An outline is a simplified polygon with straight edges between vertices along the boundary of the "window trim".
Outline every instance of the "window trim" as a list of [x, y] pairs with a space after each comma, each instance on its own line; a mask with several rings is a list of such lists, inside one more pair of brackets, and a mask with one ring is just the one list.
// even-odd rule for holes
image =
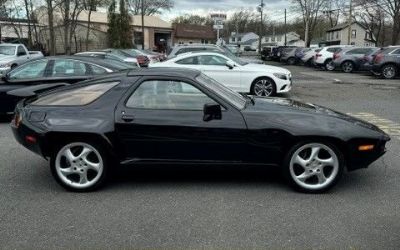
[[161, 109], [143, 108], [131, 107], [127, 106], [127, 103], [129, 99], [141, 85], [142, 84], [147, 81], [178, 81], [186, 83], [194, 87], [199, 90], [209, 98], [211, 99], [221, 106], [222, 113], [223, 112], [230, 110], [223, 104], [215, 98], [211, 96], [202, 88], [196, 84], [190, 79], [186, 79], [175, 77], [177, 78], [169, 77], [145, 77], [143, 78], [138, 80], [135, 84], [135, 85], [130, 92], [129, 90], [128, 93], [124, 98], [123, 102], [122, 103], [123, 107], [132, 110], [136, 110], [167, 111], [189, 111], [204, 112], [203, 110], [183, 109]]

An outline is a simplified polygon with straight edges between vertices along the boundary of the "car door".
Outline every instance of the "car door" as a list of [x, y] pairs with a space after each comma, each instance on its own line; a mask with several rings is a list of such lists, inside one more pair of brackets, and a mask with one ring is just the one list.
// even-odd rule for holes
[[[247, 130], [243, 117], [240, 112], [209, 92], [194, 81], [185, 78], [153, 77], [143, 77], [121, 101], [117, 108], [115, 118], [115, 128], [125, 154], [128, 159], [184, 161], [198, 161], [202, 162], [213, 161], [224, 161], [235, 162], [240, 161], [246, 153], [245, 135]], [[222, 108], [222, 118], [217, 120], [203, 121], [203, 106], [209, 103], [219, 103]]]
[[16, 61], [18, 65], [20, 65], [24, 63], [25, 62], [30, 59], [30, 56], [31, 55], [27, 54], [27, 52], [23, 46], [19, 45], [17, 48], [17, 59]]

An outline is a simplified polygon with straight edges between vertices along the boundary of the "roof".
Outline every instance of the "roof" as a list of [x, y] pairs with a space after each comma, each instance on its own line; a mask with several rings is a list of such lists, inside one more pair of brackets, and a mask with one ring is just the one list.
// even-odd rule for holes
[[188, 77], [193, 78], [197, 77], [200, 73], [200, 71], [192, 69], [181, 68], [167, 67], [158, 67], [150, 68], [152, 67], [148, 68], [139, 68], [132, 70], [128, 72], [128, 76], [162, 76], [183, 77]]
[[216, 35], [212, 27], [210, 26], [199, 25], [183, 24], [176, 24], [174, 25], [175, 31], [175, 37], [191, 38], [210, 39], [215, 39]]
[[[342, 23], [344, 24], [340, 24], [325, 31], [328, 32], [333, 31], [342, 30], [348, 27], [349, 26], [348, 23]], [[366, 29], [364, 26], [357, 22], [353, 22], [352, 25], [355, 24], [357, 24], [363, 28]]]
[[[172, 24], [163, 20], [157, 16], [144, 16], [144, 26], [147, 27], [159, 28], [172, 29]], [[96, 23], [102, 23], [107, 24], [108, 22], [108, 16], [107, 12], [103, 12], [93, 11], [91, 13], [91, 22]], [[142, 22], [141, 15], [132, 15], [131, 25], [136, 26], [141, 26]], [[87, 22], [88, 20], [88, 11], [82, 11], [79, 15], [77, 19], [78, 21], [83, 22]]]
[[255, 42], [259, 40], [257, 39], [249, 39], [249, 40], [242, 42], [241, 41], [241, 45], [251, 45]]

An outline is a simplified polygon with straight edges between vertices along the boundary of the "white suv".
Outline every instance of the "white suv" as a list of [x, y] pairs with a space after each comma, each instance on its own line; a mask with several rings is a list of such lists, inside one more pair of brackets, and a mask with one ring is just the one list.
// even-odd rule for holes
[[339, 51], [341, 48], [346, 47], [351, 47], [351, 45], [334, 45], [332, 46], [327, 46], [323, 48], [322, 49], [322, 50], [315, 55], [315, 57], [314, 61], [316, 65], [324, 68], [329, 71], [333, 71], [335, 69], [335, 65], [333, 63], [333, 54]]

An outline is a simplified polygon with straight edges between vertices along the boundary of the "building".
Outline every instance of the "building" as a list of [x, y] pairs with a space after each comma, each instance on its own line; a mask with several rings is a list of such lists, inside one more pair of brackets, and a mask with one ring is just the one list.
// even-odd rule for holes
[[212, 26], [199, 25], [181, 24], [174, 24], [173, 27], [174, 32], [173, 33], [173, 43], [174, 45], [181, 44], [190, 44], [195, 43], [199, 44], [200, 43], [202, 44], [215, 43], [216, 39], [216, 34], [212, 27]]
[[[357, 46], [367, 46], [367, 47], [376, 45], [376, 41], [375, 37], [372, 32], [358, 22], [353, 22], [351, 25], [350, 44]], [[342, 24], [329, 29], [326, 32], [326, 40], [323, 44], [327, 46], [332, 45], [348, 45], [348, 38], [349, 28], [348, 30], [349, 24]]]
[[240, 33], [232, 32], [229, 38], [229, 44], [236, 44], [241, 45], [244, 43], [249, 43], [250, 40], [257, 39], [259, 38], [259, 36], [253, 32], [244, 33]]
[[[144, 16], [144, 41], [145, 49], [154, 49], [158, 47], [163, 47], [172, 46], [172, 39], [173, 32], [172, 25], [156, 16]], [[89, 48], [96, 49], [107, 48], [107, 42], [108, 16], [106, 12], [91, 11], [90, 26]], [[81, 46], [81, 44], [86, 44], [86, 32], [83, 31], [88, 29], [88, 11], [82, 11], [77, 18], [77, 30], [75, 32], [71, 47], [72, 52], [78, 52], [85, 49], [85, 46]], [[57, 11], [54, 16], [56, 35], [56, 53], [62, 53], [65, 51], [62, 37], [63, 37], [62, 15]], [[131, 25], [133, 33], [133, 43], [137, 45], [140, 49], [142, 42], [142, 19], [140, 15], [131, 16]], [[48, 21], [45, 9], [39, 9], [37, 15], [40, 24], [47, 26]], [[48, 28], [44, 28], [42, 31], [43, 43], [48, 43]]]
[[[272, 35], [269, 35], [262, 38], [262, 45], [265, 46], [284, 46], [285, 44], [285, 34], [276, 34]], [[305, 41], [301, 39], [300, 35], [295, 32], [290, 32], [286, 33], [286, 45], [288, 46], [292, 46], [305, 47]]]
[[[27, 45], [28, 37], [28, 20], [26, 19], [0, 17], [0, 41], [5, 42], [12, 42], [16, 41], [26, 43]], [[33, 41], [35, 36], [34, 31], [34, 27], [32, 23], [31, 24], [31, 29]], [[35, 25], [37, 29], [39, 28], [37, 23], [35, 23]]]

